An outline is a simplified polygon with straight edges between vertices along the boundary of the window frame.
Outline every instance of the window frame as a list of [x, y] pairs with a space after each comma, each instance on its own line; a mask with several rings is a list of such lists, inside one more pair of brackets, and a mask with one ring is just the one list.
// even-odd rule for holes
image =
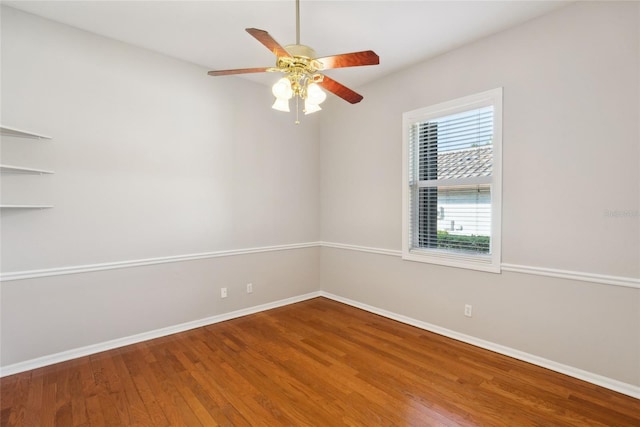
[[[503, 110], [502, 106], [503, 90], [501, 87], [422, 108], [403, 113], [402, 182], [402, 259], [407, 260], [497, 273], [501, 273], [501, 224], [502, 202], [502, 122]], [[490, 182], [491, 206], [491, 219], [490, 254], [462, 254], [442, 249], [412, 248], [413, 236], [410, 236], [412, 218], [415, 216], [411, 204], [411, 192], [409, 172], [413, 169], [409, 166], [411, 143], [411, 128], [414, 124], [487, 106], [493, 106], [493, 135], [492, 148], [493, 154], [492, 174]], [[471, 183], [472, 179], [463, 182]], [[447, 180], [443, 180], [443, 186]]]

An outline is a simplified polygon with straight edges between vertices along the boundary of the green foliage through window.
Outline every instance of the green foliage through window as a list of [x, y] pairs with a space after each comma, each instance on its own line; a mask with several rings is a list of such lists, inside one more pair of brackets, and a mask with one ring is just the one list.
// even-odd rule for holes
[[437, 230], [437, 248], [442, 249], [472, 251], [476, 253], [490, 253], [490, 236], [460, 235], [449, 234], [447, 231]]

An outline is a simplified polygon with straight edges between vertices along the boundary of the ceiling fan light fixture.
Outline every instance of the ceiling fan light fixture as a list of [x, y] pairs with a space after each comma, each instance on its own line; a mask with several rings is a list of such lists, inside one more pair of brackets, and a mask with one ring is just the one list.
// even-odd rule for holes
[[286, 98], [276, 98], [275, 101], [272, 106], [273, 109], [284, 112], [290, 112], [289, 104], [289, 100]]
[[320, 111], [322, 108], [317, 104], [311, 103], [308, 99], [306, 100], [305, 101], [305, 107], [304, 111], [305, 115], [311, 114], [315, 112]]
[[288, 78], [284, 77], [276, 82], [272, 87], [272, 92], [274, 96], [278, 99], [284, 100], [288, 100], [292, 98], [293, 94], [292, 85], [291, 87], [291, 82]]
[[325, 92], [321, 89], [319, 85], [315, 83], [310, 83], [307, 87], [307, 95], [306, 99], [309, 103], [313, 104], [318, 105], [325, 101], [327, 96]]
[[371, 50], [365, 51], [346, 53], [318, 58], [314, 49], [308, 46], [300, 44], [300, 19], [299, 8], [300, 0], [295, 0], [296, 6], [296, 43], [283, 47], [266, 31], [255, 28], [246, 28], [247, 33], [267, 48], [276, 56], [276, 67], [247, 68], [209, 71], [208, 75], [217, 76], [270, 72], [281, 72], [287, 74], [272, 86], [272, 92], [276, 99], [271, 108], [285, 112], [290, 112], [289, 105], [289, 100], [295, 98], [296, 119], [295, 123], [299, 124], [298, 116], [300, 101], [305, 101], [305, 114], [310, 114], [321, 110], [320, 104], [325, 101], [327, 95], [324, 89], [354, 105], [364, 98], [359, 94], [327, 76], [317, 72], [335, 68], [353, 67], [379, 64], [379, 56]]

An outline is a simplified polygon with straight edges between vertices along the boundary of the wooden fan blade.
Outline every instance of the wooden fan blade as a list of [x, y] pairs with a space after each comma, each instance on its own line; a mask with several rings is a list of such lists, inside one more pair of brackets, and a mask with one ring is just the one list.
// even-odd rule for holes
[[253, 68], [237, 69], [221, 70], [209, 71], [207, 75], [215, 76], [232, 75], [236, 74], [255, 73], [266, 72], [270, 70], [267, 66], [262, 68]]
[[265, 46], [273, 53], [278, 57], [292, 57], [278, 42], [273, 39], [269, 33], [263, 30], [258, 29], [254, 28], [248, 28], [245, 30], [261, 43]]
[[363, 96], [350, 89], [334, 80], [326, 76], [323, 76], [323, 81], [316, 83], [323, 88], [331, 92], [350, 103], [353, 104], [360, 102], [363, 98]]
[[370, 50], [366, 51], [356, 52], [323, 57], [315, 59], [324, 66], [323, 69], [327, 69], [369, 65], [375, 65], [379, 64], [379, 56], [374, 52]]

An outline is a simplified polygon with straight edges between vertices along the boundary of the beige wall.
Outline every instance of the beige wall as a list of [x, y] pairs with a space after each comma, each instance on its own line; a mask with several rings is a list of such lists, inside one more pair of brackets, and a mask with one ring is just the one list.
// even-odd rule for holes
[[[335, 103], [323, 114], [321, 149], [321, 239], [326, 242], [397, 251], [401, 250], [401, 120], [403, 112], [497, 87], [504, 87], [502, 262], [513, 266], [562, 271], [598, 281], [599, 275], [616, 277], [630, 288], [507, 272], [497, 275], [433, 266], [377, 255], [323, 247], [321, 289], [350, 299], [625, 382], [640, 385], [640, 243], [639, 195], [640, 3], [579, 2], [527, 23], [471, 44], [364, 87], [362, 108], [354, 109]], [[475, 315], [470, 319], [463, 316], [464, 303], [472, 304]], [[607, 211], [636, 212], [626, 217], [606, 216]]]
[[235, 78], [210, 78], [206, 69], [65, 26], [5, 7], [2, 16], [2, 120], [5, 125], [37, 131], [54, 137], [51, 142], [36, 143], [4, 136], [2, 149], [3, 163], [32, 165], [57, 172], [53, 176], [33, 177], [3, 175], [3, 200], [41, 199], [56, 206], [52, 210], [37, 212], [3, 212], [2, 271], [24, 270], [304, 242], [318, 240], [318, 163], [317, 124], [313, 116], [305, 119], [305, 126], [295, 126], [291, 116], [268, 109], [273, 96], [260, 85]]
[[[65, 351], [76, 357], [78, 351], [96, 345], [98, 350], [103, 350], [104, 343], [120, 340], [125, 343], [137, 335], [151, 333], [151, 337], [182, 329], [181, 325], [192, 323], [237, 311], [302, 296], [318, 290], [319, 262], [319, 248], [275, 251], [151, 265], [11, 281], [2, 283], [2, 321], [1, 326], [3, 367], [53, 356], [53, 362], [65, 358]], [[227, 287], [228, 298], [220, 299], [220, 287]], [[245, 283], [253, 283], [253, 293], [246, 294]], [[35, 360], [36, 366], [43, 362]]]
[[[318, 289], [318, 248], [299, 249], [108, 270], [138, 260], [154, 263], [192, 255], [216, 256], [221, 252], [315, 242], [319, 231], [319, 169], [316, 119], [305, 116], [304, 126], [295, 126], [291, 116], [268, 109], [273, 97], [263, 86], [233, 77], [214, 79], [203, 68], [2, 7], [2, 124], [54, 136], [52, 141], [40, 142], [2, 136], [2, 163], [55, 170], [54, 176], [2, 175], [2, 202], [51, 203], [53, 210], [1, 210], [2, 276], [49, 275], [68, 269], [78, 274], [1, 282], [1, 364], [5, 366], [48, 355], [300, 295]], [[222, 301], [219, 296], [220, 287], [229, 287], [229, 297]], [[254, 293], [247, 296], [243, 286], [253, 281]]]

